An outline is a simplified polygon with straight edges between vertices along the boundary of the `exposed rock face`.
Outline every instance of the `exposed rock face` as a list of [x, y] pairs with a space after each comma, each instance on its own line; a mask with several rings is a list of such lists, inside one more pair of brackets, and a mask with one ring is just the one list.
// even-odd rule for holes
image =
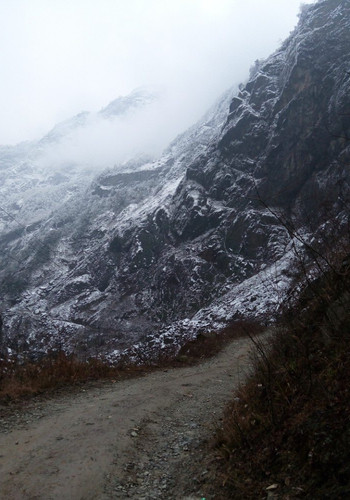
[[[158, 162], [130, 164], [122, 171], [110, 171], [99, 176], [80, 199], [75, 199], [54, 213], [50, 221], [33, 230], [33, 235], [7, 235], [7, 243], [26, 267], [18, 272], [19, 293], [12, 294], [15, 302], [4, 315], [4, 328], [8, 343], [21, 341], [28, 349], [45, 349], [59, 341], [67, 348], [86, 347], [91, 351], [97, 344], [108, 353], [137, 343], [147, 351], [150, 346], [156, 349], [190, 335], [198, 328], [213, 324], [217, 325], [243, 314], [257, 316], [274, 307], [286, 292], [291, 269], [290, 238], [286, 230], [264, 205], [295, 219], [308, 230], [316, 231], [331, 213], [341, 220], [347, 210], [342, 203], [349, 190], [350, 138], [350, 1], [326, 0], [303, 9], [299, 25], [278, 51], [265, 61], [257, 63], [249, 80], [232, 99], [228, 94], [202, 122], [175, 141]], [[38, 234], [43, 244], [37, 245]]]

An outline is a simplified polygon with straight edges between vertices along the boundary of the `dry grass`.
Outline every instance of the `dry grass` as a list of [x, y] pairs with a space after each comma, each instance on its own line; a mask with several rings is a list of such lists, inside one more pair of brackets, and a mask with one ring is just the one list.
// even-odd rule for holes
[[43, 358], [39, 361], [32, 362], [28, 361], [24, 362], [20, 362], [15, 359], [4, 359], [0, 361], [0, 403], [9, 402], [21, 398], [31, 396], [62, 387], [94, 380], [107, 379], [119, 379], [142, 373], [145, 369], [142, 367], [132, 366], [120, 368], [116, 367], [95, 359], [91, 359], [85, 362], [79, 360], [75, 355], [68, 355], [61, 351], [60, 352], [52, 353]]
[[230, 342], [241, 337], [245, 337], [249, 335], [254, 336], [262, 332], [264, 328], [261, 324], [251, 321], [237, 321], [228, 326], [224, 329], [218, 332], [204, 332], [199, 334], [195, 340], [187, 342], [180, 350], [176, 358], [176, 362], [185, 364], [198, 362], [204, 359], [212, 357], [216, 355]]
[[350, 292], [350, 265], [345, 264], [341, 273], [328, 272], [302, 297], [298, 307], [286, 314], [282, 325], [268, 349], [260, 345], [256, 345], [255, 370], [248, 383], [241, 387], [234, 402], [227, 408], [223, 425], [218, 434], [217, 443], [221, 464], [219, 468], [220, 486], [225, 485], [224, 498], [254, 499], [267, 497], [267, 487], [275, 483], [274, 498], [287, 499], [301, 498], [318, 499], [350, 498]]
[[125, 358], [118, 366], [93, 358], [83, 361], [74, 355], [67, 355], [63, 351], [53, 352], [37, 361], [20, 361], [16, 359], [0, 359], [0, 403], [6, 403], [33, 396], [67, 386], [67, 387], [91, 381], [112, 379], [117, 380], [142, 375], [149, 372], [167, 367], [177, 367], [192, 365], [200, 362], [204, 359], [215, 355], [229, 342], [234, 339], [247, 334], [248, 330], [257, 333], [262, 329], [256, 324], [237, 322], [218, 333], [200, 333], [196, 339], [185, 344], [175, 358], [160, 354], [157, 362], [151, 362], [144, 360], [137, 364], [128, 362]]

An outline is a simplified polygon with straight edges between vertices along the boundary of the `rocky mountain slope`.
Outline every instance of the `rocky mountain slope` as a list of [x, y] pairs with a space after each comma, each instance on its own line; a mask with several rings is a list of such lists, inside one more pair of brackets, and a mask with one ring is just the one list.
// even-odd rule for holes
[[118, 98], [110, 103], [98, 112], [82, 112], [75, 116], [58, 124], [42, 138], [38, 141], [25, 142], [14, 146], [0, 146], [0, 191], [2, 211], [0, 213], [0, 233], [5, 235], [18, 228], [20, 223], [31, 230], [31, 224], [41, 223], [49, 217], [52, 211], [56, 209], [65, 202], [79, 195], [89, 184], [96, 175], [96, 170], [101, 171], [113, 165], [106, 165], [102, 158], [99, 166], [93, 165], [91, 161], [78, 161], [73, 157], [69, 158], [67, 154], [62, 158], [62, 150], [72, 144], [76, 143], [79, 138], [79, 134], [94, 132], [98, 126], [104, 123], [112, 124], [119, 119], [127, 119], [155, 103], [160, 97], [160, 93], [155, 89], [141, 88], [133, 91], [130, 95]]
[[349, 192], [350, 134], [350, 5], [348, 1], [323, 0], [303, 8], [298, 26], [277, 52], [265, 61], [257, 61], [246, 84], [233, 96], [229, 92], [200, 123], [174, 141], [160, 159], [154, 162], [132, 162], [117, 171], [112, 169], [93, 180], [82, 196], [75, 196], [53, 211], [52, 216], [29, 233], [8, 236], [1, 247], [15, 258], [9, 273], [9, 262], [2, 269], [2, 292], [7, 302], [3, 316], [3, 345], [38, 351], [57, 346], [72, 350], [107, 353], [114, 360], [127, 348], [129, 355], [151, 355], [161, 349], [176, 349], [183, 340], [203, 329], [218, 328], [241, 316], [260, 317], [276, 308], [286, 296], [293, 279], [295, 246], [304, 250], [273, 212], [291, 220], [306, 241], [317, 238], [321, 227], [338, 226], [345, 222], [348, 210], [344, 202]]

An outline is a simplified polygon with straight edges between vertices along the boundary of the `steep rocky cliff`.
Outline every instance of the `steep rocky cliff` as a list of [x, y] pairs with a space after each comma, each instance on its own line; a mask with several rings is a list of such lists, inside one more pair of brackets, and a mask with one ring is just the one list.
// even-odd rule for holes
[[21, 265], [12, 264], [19, 289], [11, 294], [7, 291], [9, 275], [1, 286], [9, 305], [3, 316], [3, 344], [33, 350], [44, 350], [51, 346], [61, 345], [68, 349], [98, 350], [116, 358], [123, 349], [152, 353], [159, 349], [177, 345], [203, 328], [217, 328], [234, 319], [244, 316], [260, 317], [275, 310], [286, 295], [293, 277], [293, 240], [286, 227], [272, 214], [278, 212], [302, 231], [306, 242], [331, 218], [333, 224], [340, 226], [347, 216], [346, 198], [349, 190], [350, 164], [350, 1], [323, 0], [303, 8], [298, 26], [277, 52], [264, 61], [257, 61], [248, 80], [233, 97], [229, 92], [199, 124], [175, 140], [157, 162], [131, 162], [121, 170], [105, 172], [93, 181], [82, 197], [70, 200], [30, 234], [9, 241], [6, 247]]

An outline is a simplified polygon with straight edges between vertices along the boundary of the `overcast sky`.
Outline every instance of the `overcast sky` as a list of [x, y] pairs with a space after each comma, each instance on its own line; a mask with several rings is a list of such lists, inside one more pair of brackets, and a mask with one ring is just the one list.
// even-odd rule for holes
[[84, 110], [97, 110], [120, 95], [124, 95], [137, 87], [150, 84], [164, 85], [172, 96], [183, 119], [184, 128], [200, 117], [218, 96], [229, 87], [246, 79], [249, 68], [255, 59], [269, 56], [296, 25], [300, 0], [0, 0], [0, 144], [11, 143], [40, 137], [56, 123]]

